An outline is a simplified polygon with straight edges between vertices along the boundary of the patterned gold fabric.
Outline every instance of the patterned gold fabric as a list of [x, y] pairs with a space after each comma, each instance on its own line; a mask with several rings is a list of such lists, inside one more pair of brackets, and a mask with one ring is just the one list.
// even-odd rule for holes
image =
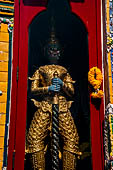
[[64, 151], [63, 154], [63, 170], [76, 170], [76, 159], [75, 155], [67, 151]]
[[63, 82], [63, 88], [65, 92], [68, 96], [70, 96], [74, 94], [74, 89], [73, 84], [74, 82], [69, 74], [65, 68], [61, 66], [57, 65], [46, 65], [41, 67], [36, 71], [32, 77], [28, 79], [33, 80], [31, 87], [31, 91], [36, 95], [40, 94], [44, 95], [45, 94], [51, 94], [49, 93], [48, 92], [48, 86], [52, 85], [51, 84], [51, 81], [54, 77], [54, 72], [57, 71], [58, 75], [58, 76]]
[[[42, 110], [40, 107], [38, 110], [35, 114], [30, 126], [28, 136], [27, 136], [29, 151], [31, 153], [36, 152], [42, 150], [44, 150], [44, 140], [48, 133], [51, 128], [51, 123], [52, 125], [51, 118], [52, 111], [51, 109], [49, 113], [49, 110], [50, 108], [45, 107], [45, 110], [42, 106]], [[64, 149], [70, 152], [74, 153], [78, 155], [80, 155], [79, 149], [78, 146], [79, 142], [79, 138], [76, 127], [74, 123], [73, 119], [69, 110], [66, 112], [60, 112], [59, 117], [59, 131], [61, 136], [62, 136], [64, 143]], [[45, 106], [47, 106], [46, 104]]]
[[32, 154], [31, 158], [32, 168], [35, 170], [45, 170], [45, 165], [44, 152], [42, 151], [38, 151], [40, 152], [36, 152]]

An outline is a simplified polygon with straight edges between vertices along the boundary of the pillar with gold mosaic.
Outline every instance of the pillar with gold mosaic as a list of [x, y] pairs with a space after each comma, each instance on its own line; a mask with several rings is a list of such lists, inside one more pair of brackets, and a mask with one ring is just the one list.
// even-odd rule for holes
[[10, 68], [9, 67], [10, 59], [9, 54], [10, 56], [10, 46], [9, 44], [11, 36], [10, 31], [12, 31], [12, 23], [11, 18], [13, 18], [14, 14], [14, 1], [10, 1], [0, 0], [0, 93], [1, 91], [0, 98], [0, 170], [2, 170], [3, 166], [5, 149], [7, 144], [6, 143], [6, 137], [5, 137], [7, 133], [6, 131], [7, 121], [6, 122], [9, 113], [7, 108], [8, 106], [8, 101], [9, 99], [7, 98], [9, 93], [10, 89], [8, 89], [9, 84], [8, 79], [11, 76], [8, 76], [8, 72]]

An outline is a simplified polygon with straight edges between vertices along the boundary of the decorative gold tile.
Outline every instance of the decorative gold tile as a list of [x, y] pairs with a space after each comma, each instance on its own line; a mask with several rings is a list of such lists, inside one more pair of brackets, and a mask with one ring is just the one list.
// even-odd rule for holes
[[9, 43], [7, 42], [0, 42], [0, 51], [8, 52], [9, 50]]
[[7, 82], [8, 80], [8, 72], [0, 72], [0, 82]]
[[9, 42], [9, 33], [4, 32], [0, 32], [0, 42]]
[[2, 71], [8, 71], [8, 62], [0, 62], [0, 71], [4, 72]]
[[0, 103], [0, 113], [6, 113], [6, 103]]

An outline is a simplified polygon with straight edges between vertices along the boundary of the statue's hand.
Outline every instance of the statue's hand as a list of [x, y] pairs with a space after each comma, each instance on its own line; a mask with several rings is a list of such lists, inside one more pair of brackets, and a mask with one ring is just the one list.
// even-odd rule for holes
[[60, 85], [52, 85], [48, 87], [48, 91], [59, 92], [61, 88]]
[[63, 81], [59, 78], [53, 78], [52, 81], [53, 86], [54, 85], [58, 85], [63, 86]]

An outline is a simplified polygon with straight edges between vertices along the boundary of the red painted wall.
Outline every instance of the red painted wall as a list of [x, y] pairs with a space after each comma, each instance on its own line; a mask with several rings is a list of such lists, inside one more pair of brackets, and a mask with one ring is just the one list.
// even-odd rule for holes
[[[46, 8], [38, 5], [38, 7], [33, 6], [24, 6], [23, 2], [24, 1], [20, 0], [20, 6], [17, 0], [15, 0], [15, 14], [14, 31], [14, 35], [13, 68], [12, 90], [11, 107], [10, 127], [9, 140], [8, 163], [8, 170], [12, 170], [12, 162], [13, 152], [15, 149], [15, 159], [14, 170], [24, 170], [25, 143], [26, 116], [27, 104], [27, 83], [28, 61], [28, 29], [29, 25], [35, 16], [40, 12]], [[101, 0], [85, 0], [85, 3], [76, 3], [72, 2], [71, 4], [72, 10], [75, 14], [79, 16], [86, 26], [88, 31], [89, 49], [89, 68], [94, 67], [92, 66], [97, 66], [102, 69], [102, 64], [101, 41]], [[103, 155], [103, 144], [102, 125], [104, 117], [103, 104], [102, 100], [101, 103], [100, 109], [96, 109], [90, 100], [91, 135], [92, 153], [92, 162], [93, 170], [104, 170]], [[17, 64], [19, 67], [19, 78], [17, 84], [16, 78]]]

